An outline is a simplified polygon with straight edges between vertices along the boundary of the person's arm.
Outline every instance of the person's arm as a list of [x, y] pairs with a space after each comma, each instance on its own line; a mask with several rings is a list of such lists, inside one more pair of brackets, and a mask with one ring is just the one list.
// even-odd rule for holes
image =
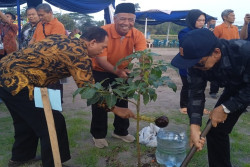
[[10, 25], [12, 24], [7, 18], [5, 14], [2, 13], [2, 11], [0, 11], [0, 17], [2, 21], [3, 22], [4, 22]]
[[201, 132], [200, 129], [202, 122], [202, 117], [204, 108], [205, 100], [205, 96], [204, 92], [206, 87], [206, 81], [202, 76], [202, 71], [201, 71], [197, 69], [192, 68], [188, 69], [188, 74], [189, 90], [190, 94], [187, 109], [188, 114], [190, 121], [190, 145], [195, 145], [198, 150], [200, 150], [204, 147], [205, 139], [200, 137]]
[[136, 118], [134, 114], [131, 110], [127, 108], [123, 108], [121, 107], [115, 106], [111, 111], [118, 116], [122, 118]]
[[250, 21], [250, 14], [246, 14], [244, 18], [244, 24], [242, 28], [241, 27], [240, 35], [240, 39], [247, 39], [248, 37], [248, 25]]
[[127, 69], [122, 69], [116, 68], [116, 70], [115, 70], [113, 65], [112, 64], [108, 62], [107, 57], [108, 56], [100, 56], [102, 57], [97, 57], [95, 58], [97, 63], [98, 63], [100, 67], [101, 67], [105, 70], [116, 75], [121, 78], [126, 78], [128, 77], [127, 73], [129, 73], [129, 70]]

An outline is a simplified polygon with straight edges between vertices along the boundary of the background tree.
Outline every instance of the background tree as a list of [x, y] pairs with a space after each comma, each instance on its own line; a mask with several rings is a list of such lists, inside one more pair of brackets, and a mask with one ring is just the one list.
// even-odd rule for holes
[[58, 13], [54, 15], [56, 16], [54, 17], [58, 17], [56, 18], [64, 25], [66, 30], [73, 30], [76, 24], [74, 20], [71, 18], [69, 14], [62, 14], [62, 15]]
[[1, 10], [3, 13], [10, 12], [15, 15], [17, 15], [17, 7], [9, 7], [5, 8]]
[[139, 3], [135, 3], [134, 6], [135, 4], [135, 11], [140, 11], [141, 6], [140, 8]]
[[[170, 22], [165, 22], [167, 23], [164, 23], [156, 25], [148, 25], [147, 28], [147, 32], [150, 32], [151, 36], [152, 34], [159, 35], [166, 35], [168, 30], [168, 25], [169, 27]], [[172, 35], [177, 35], [181, 29], [185, 28], [184, 27], [173, 23], [172, 22], [170, 26], [170, 30], [169, 34]], [[146, 31], [145, 30], [145, 25], [141, 24], [135, 23], [135, 27], [141, 31], [142, 32]]]

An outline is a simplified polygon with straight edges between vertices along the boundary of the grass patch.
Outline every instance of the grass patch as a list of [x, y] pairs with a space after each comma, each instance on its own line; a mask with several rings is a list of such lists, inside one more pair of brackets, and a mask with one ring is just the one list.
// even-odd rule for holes
[[[76, 111], [64, 111], [63, 113], [65, 117], [67, 125], [70, 146], [72, 158], [67, 164], [83, 167], [99, 167], [106, 166], [110, 167], [125, 166], [136, 166], [137, 160], [136, 146], [135, 143], [126, 143], [110, 137], [113, 130], [113, 126], [112, 123], [114, 118], [113, 114], [109, 114], [109, 121], [108, 126], [109, 126], [107, 138], [109, 145], [110, 146], [104, 149], [99, 149], [95, 147], [92, 141], [92, 137], [89, 131], [90, 130], [91, 116], [91, 112], [87, 111], [78, 110]], [[244, 113], [240, 118], [234, 129], [230, 135], [231, 143], [231, 154], [233, 166], [242, 167], [250, 167], [250, 134], [249, 130], [250, 120], [250, 113]], [[11, 150], [14, 139], [13, 136], [14, 132], [13, 131], [12, 119], [6, 108], [3, 104], [0, 104], [0, 167], [6, 167], [11, 155]], [[168, 111], [167, 115], [171, 123], [179, 125], [183, 125], [187, 127], [187, 134], [189, 134], [189, 120], [187, 115], [180, 114], [178, 110]], [[207, 154], [207, 150], [205, 146], [203, 151], [195, 153], [195, 154], [188, 166], [193, 167], [208, 167]], [[155, 148], [151, 148], [141, 145], [141, 155], [146, 156], [149, 154], [153, 155], [155, 152]], [[163, 114], [166, 115], [166, 111], [161, 111], [157, 112], [143, 113], [143, 115], [154, 117], [159, 116]], [[205, 127], [208, 116], [204, 116], [202, 129]], [[123, 159], [127, 153], [130, 157], [124, 163]], [[148, 126], [148, 123], [141, 123], [141, 129], [143, 125]], [[131, 124], [135, 122], [135, 120], [131, 120]], [[155, 166], [160, 166], [155, 163]]]

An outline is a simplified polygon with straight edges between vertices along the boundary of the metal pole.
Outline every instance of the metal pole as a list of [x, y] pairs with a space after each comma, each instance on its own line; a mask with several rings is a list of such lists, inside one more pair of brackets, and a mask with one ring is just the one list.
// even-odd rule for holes
[[20, 0], [17, 0], [17, 9], [18, 23], [18, 41], [20, 41], [21, 37], [21, 21], [20, 8]]
[[169, 40], [169, 34], [171, 23], [170, 21], [169, 23], [167, 33], [167, 38], [166, 36], [167, 43], [166, 41], [166, 46], [168, 46]]

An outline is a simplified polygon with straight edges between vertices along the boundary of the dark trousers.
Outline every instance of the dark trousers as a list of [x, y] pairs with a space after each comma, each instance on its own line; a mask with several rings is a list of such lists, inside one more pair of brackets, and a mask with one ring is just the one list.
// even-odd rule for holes
[[188, 84], [187, 77], [185, 76], [181, 76], [182, 86], [182, 88], [180, 94], [180, 107], [183, 108], [187, 108], [188, 100]]
[[[106, 110], [100, 107], [98, 107], [98, 103], [97, 103], [93, 105], [92, 106], [92, 116], [91, 127], [90, 131], [93, 137], [97, 139], [105, 138], [107, 134], [108, 124], [108, 114]], [[125, 136], [128, 134], [128, 130], [127, 130], [129, 126], [129, 119], [124, 119], [116, 115], [115, 116], [113, 125], [115, 129], [114, 128], [114, 133], [121, 136]], [[103, 80], [108, 78], [102, 85], [107, 88], [114, 80], [114, 78], [117, 78], [117, 76], [111, 73], [95, 71], [93, 71], [93, 75], [96, 82], [100, 82]], [[116, 106], [126, 108], [128, 108], [128, 102], [125, 100], [119, 100], [118, 102], [117, 100]], [[114, 88], [115, 86], [111, 87]]]
[[[45, 117], [44, 110], [35, 107], [34, 100], [29, 100], [28, 89], [26, 88], [19, 92], [17, 95], [13, 96], [8, 92], [1, 87], [0, 88], [0, 97], [4, 102], [8, 109], [12, 117], [14, 126], [15, 136], [14, 135], [15, 140], [12, 149], [12, 155], [11, 160], [16, 161], [24, 161], [32, 159], [36, 156], [37, 147], [38, 143], [38, 139], [40, 139], [41, 149], [41, 154], [43, 167], [54, 167], [54, 163], [52, 153], [49, 136], [47, 125]], [[53, 114], [54, 118], [57, 135], [61, 159], [62, 163], [70, 159], [70, 155], [68, 139], [65, 120], [62, 114], [58, 111], [53, 110]]]
[[[209, 167], [230, 167], [232, 166], [230, 160], [230, 144], [229, 135], [241, 114], [244, 112], [247, 106], [243, 106], [240, 110], [236, 111], [233, 113], [228, 114], [228, 116], [225, 122], [223, 123], [217, 124], [219, 125], [215, 128], [212, 127], [206, 137], [207, 139], [208, 156], [209, 162]], [[236, 94], [235, 88], [230, 90], [230, 89], [225, 88], [223, 93], [219, 99], [215, 107], [219, 106], [220, 105], [225, 101], [229, 99], [232, 95]]]
[[210, 90], [209, 94], [215, 93], [216, 94], [217, 94], [219, 90], [219, 86], [218, 82], [214, 81], [211, 81], [210, 84]]

